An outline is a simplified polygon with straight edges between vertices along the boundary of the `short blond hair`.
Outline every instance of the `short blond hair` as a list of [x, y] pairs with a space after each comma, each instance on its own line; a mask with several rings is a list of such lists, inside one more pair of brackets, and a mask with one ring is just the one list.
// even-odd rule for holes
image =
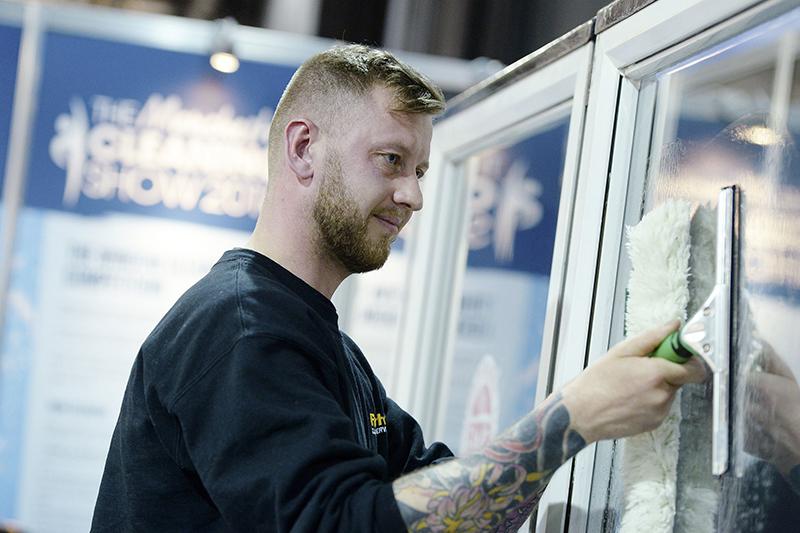
[[352, 44], [332, 48], [315, 55], [303, 63], [292, 77], [279, 102], [272, 120], [269, 135], [269, 160], [275, 161], [279, 160], [283, 141], [283, 131], [292, 117], [308, 108], [324, 109], [329, 116], [336, 112], [342, 96], [362, 97], [376, 86], [384, 86], [394, 93], [393, 111], [406, 113], [438, 115], [445, 110], [445, 99], [441, 90], [427, 78], [388, 52], [362, 45]]

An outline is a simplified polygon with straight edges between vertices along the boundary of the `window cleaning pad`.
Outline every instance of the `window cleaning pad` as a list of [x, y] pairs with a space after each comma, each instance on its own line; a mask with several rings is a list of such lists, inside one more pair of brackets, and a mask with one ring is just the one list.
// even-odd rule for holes
[[[685, 319], [689, 296], [689, 275], [691, 206], [687, 202], [668, 200], [647, 214], [636, 226], [628, 228], [628, 250], [632, 268], [628, 285], [626, 316], [626, 335], [632, 336], [676, 318]], [[673, 402], [670, 412], [662, 424], [656, 430], [624, 439], [621, 475], [623, 479], [624, 504], [620, 533], [672, 533], [674, 525], [676, 504], [676, 478], [679, 442], [680, 397]]]

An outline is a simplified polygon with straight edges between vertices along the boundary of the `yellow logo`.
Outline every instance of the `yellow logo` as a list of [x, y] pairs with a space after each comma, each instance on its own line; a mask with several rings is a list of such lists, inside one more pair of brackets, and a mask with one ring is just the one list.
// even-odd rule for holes
[[370, 413], [369, 416], [373, 435], [377, 435], [380, 433], [386, 433], [386, 418], [383, 414], [377, 413]]

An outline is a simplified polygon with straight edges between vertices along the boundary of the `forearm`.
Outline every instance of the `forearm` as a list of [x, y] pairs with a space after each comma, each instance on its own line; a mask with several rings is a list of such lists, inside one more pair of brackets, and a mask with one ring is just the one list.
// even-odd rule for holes
[[456, 529], [460, 531], [514, 531], [521, 525], [535, 506], [554, 471], [586, 445], [585, 440], [570, 426], [570, 416], [560, 394], [554, 394], [477, 454], [414, 472], [395, 481], [393, 487], [400, 511], [410, 531], [443, 531]]

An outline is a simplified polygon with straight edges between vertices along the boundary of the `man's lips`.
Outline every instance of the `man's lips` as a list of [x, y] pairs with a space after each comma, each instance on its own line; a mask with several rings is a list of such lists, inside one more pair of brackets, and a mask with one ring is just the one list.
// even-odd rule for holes
[[374, 216], [383, 224], [389, 229], [399, 233], [405, 224], [406, 220], [404, 217], [388, 214], [375, 214]]

